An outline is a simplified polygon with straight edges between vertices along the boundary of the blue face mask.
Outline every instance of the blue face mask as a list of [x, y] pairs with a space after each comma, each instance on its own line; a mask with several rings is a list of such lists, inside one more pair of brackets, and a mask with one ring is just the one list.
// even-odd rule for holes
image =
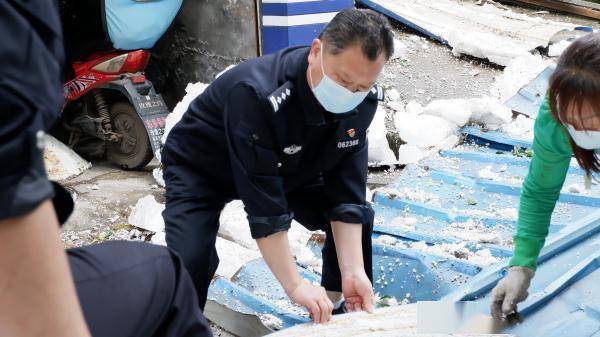
[[357, 107], [365, 98], [368, 95], [369, 91], [363, 92], [353, 92], [336, 82], [325, 74], [323, 63], [323, 51], [324, 47], [322, 43], [320, 52], [322, 71], [323, 76], [319, 84], [316, 87], [312, 82], [312, 77], [309, 72], [313, 93], [321, 105], [328, 111], [337, 114], [346, 113]]

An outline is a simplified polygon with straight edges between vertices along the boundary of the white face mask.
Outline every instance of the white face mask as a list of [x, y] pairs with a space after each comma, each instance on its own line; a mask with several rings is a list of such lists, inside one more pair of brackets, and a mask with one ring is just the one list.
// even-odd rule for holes
[[319, 84], [316, 87], [312, 82], [312, 75], [311, 78], [311, 85], [314, 95], [325, 110], [337, 114], [349, 112], [358, 106], [365, 98], [368, 95], [369, 91], [363, 92], [353, 92], [336, 82], [328, 76], [326, 74], [324, 70], [323, 55], [324, 44], [322, 42], [320, 52], [322, 71], [323, 76]]
[[584, 149], [589, 150], [595, 150], [600, 149], [600, 131], [581, 131], [577, 130], [570, 124], [564, 124], [576, 145]]

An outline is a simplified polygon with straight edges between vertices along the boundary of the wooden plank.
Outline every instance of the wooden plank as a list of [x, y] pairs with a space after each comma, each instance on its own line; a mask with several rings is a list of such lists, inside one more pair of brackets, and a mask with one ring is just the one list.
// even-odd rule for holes
[[525, 3], [538, 6], [556, 10], [586, 17], [600, 20], [600, 11], [592, 8], [565, 2], [566, 1], [550, 0], [510, 0], [509, 2]]
[[583, 7], [586, 7], [591, 8], [596, 10], [600, 10], [600, 3], [598, 2], [594, 2], [582, 0], [559, 0], [559, 1]]

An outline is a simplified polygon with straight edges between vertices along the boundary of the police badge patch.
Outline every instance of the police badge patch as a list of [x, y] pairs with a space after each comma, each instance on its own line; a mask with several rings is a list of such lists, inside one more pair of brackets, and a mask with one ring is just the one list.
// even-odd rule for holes
[[298, 153], [302, 148], [301, 146], [297, 145], [291, 145], [291, 146], [284, 148], [283, 152], [288, 155], [292, 155]]

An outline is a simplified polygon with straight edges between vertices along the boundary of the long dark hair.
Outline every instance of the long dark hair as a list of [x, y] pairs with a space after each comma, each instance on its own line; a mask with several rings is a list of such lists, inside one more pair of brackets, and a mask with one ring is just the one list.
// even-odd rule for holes
[[[550, 79], [548, 95], [551, 112], [557, 121], [567, 121], [565, 114], [569, 106], [574, 107], [578, 118], [582, 120], [582, 105], [586, 102], [592, 106], [594, 112], [600, 116], [600, 33], [591, 33], [576, 40], [564, 51], [559, 60], [555, 71]], [[569, 137], [575, 158], [589, 176], [593, 172], [600, 172], [600, 162], [594, 151], [581, 148]]]

